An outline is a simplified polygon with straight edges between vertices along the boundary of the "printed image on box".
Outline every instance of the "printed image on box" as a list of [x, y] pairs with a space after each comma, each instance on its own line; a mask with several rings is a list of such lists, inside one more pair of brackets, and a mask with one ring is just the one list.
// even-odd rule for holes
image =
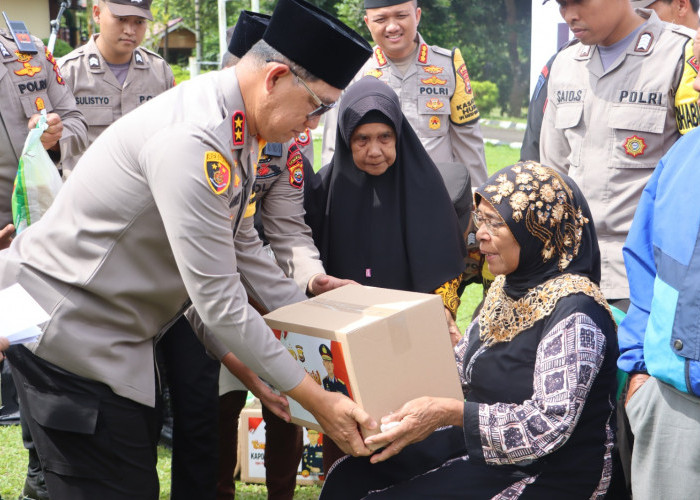
[[[266, 475], [264, 460], [266, 443], [265, 424], [260, 409], [245, 409], [241, 415], [239, 430], [239, 438], [241, 458], [241, 478], [242, 482], [264, 483]], [[303, 429], [303, 452], [297, 472], [296, 483], [306, 485], [316, 483], [323, 479], [323, 464], [322, 451], [323, 435], [316, 430], [308, 429]]]
[[[292, 332], [273, 330], [277, 337], [290, 353], [312, 378], [327, 391], [334, 392], [339, 392], [353, 399], [345, 360], [341, 344], [335, 341]], [[290, 410], [293, 416], [309, 423], [318, 425], [314, 416], [293, 399], [289, 398]]]

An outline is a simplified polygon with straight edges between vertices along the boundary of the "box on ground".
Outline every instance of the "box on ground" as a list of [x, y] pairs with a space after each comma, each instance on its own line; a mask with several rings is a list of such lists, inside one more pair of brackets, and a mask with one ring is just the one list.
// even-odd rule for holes
[[[265, 422], [262, 417], [262, 412], [260, 408], [246, 408], [241, 413], [239, 423], [239, 458], [238, 462], [241, 467], [240, 481], [252, 483], [265, 483], [266, 471], [264, 464], [264, 457], [266, 445]], [[302, 485], [318, 484], [323, 478], [322, 447], [323, 435], [314, 430], [303, 429], [303, 451], [296, 478], [297, 484]]]
[[[355, 401], [378, 422], [381, 417], [399, 408], [407, 401], [423, 396], [463, 398], [441, 297], [435, 295], [355, 285], [347, 285], [302, 302], [283, 307], [263, 317], [289, 351], [312, 377], [327, 390], [345, 393]], [[306, 427], [321, 430], [315, 418], [295, 401], [290, 398], [290, 408], [293, 422]]]

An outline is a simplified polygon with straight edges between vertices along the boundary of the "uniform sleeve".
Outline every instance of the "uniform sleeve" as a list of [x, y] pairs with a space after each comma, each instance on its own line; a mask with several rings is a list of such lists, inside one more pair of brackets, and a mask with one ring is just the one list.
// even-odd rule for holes
[[534, 91], [529, 104], [527, 115], [527, 124], [521, 148], [520, 157], [520, 161], [540, 161], [540, 153], [539, 149], [540, 141], [540, 133], [542, 126], [544, 112], [547, 101], [547, 84], [552, 63], [556, 54], [547, 63], [543, 68], [540, 74]]
[[[256, 204], [250, 204], [248, 213], [242, 220], [234, 239], [238, 269], [247, 292], [254, 301], [267, 311], [271, 311], [283, 306], [305, 300], [306, 296], [292, 279], [287, 278], [275, 261], [273, 256], [265, 249], [254, 226], [253, 208]], [[267, 225], [265, 225], [266, 235], [267, 237]]]
[[163, 61], [164, 67], [164, 80], [166, 83], [166, 90], [171, 88], [175, 86], [175, 81], [173, 72], [170, 66], [167, 62]]
[[540, 135], [540, 163], [550, 167], [562, 174], [568, 174], [570, 166], [567, 159], [571, 150], [562, 130], [556, 128], [555, 123], [556, 107], [548, 95], [546, 102]]
[[81, 155], [87, 147], [88, 143], [87, 130], [87, 123], [84, 117], [77, 107], [73, 93], [60, 73], [57, 63], [52, 54], [44, 48], [46, 54], [47, 82], [47, 92], [54, 109], [50, 111], [59, 115], [63, 124], [63, 132], [59, 142], [61, 157], [63, 159]]
[[451, 106], [450, 125], [450, 138], [453, 160], [467, 166], [474, 189], [484, 183], [488, 177], [487, 173], [482, 132], [478, 120], [480, 115], [476, 105], [466, 65], [459, 49], [454, 49], [452, 59], [455, 72], [455, 91], [450, 101]]
[[629, 285], [631, 303], [626, 316], [620, 325], [618, 332], [618, 340], [620, 352], [618, 367], [625, 372], [646, 372], [643, 349], [646, 327], [651, 309], [656, 273], [652, 234], [654, 215], [654, 206], [659, 178], [664, 168], [663, 158], [654, 171], [639, 201], [623, 250], [623, 254]]
[[[205, 155], [208, 151], [216, 158], [216, 151], [226, 151], [225, 147], [207, 130], [197, 129], [189, 123], [180, 123], [163, 130], [149, 140], [139, 154], [139, 164], [148, 182], [166, 232], [174, 258], [188, 294], [204, 325], [232, 352], [258, 375], [283, 391], [287, 391], [299, 384], [304, 376], [304, 371], [277, 340], [260, 315], [249, 305], [237, 268], [236, 255], [231, 232], [231, 217], [239, 212], [240, 203], [245, 203], [243, 177], [237, 165], [231, 170], [224, 157], [219, 155], [219, 172], [224, 172], [223, 181], [230, 185], [218, 195], [208, 178]], [[268, 284], [273, 287], [279, 284], [271, 277]]]
[[521, 404], [496, 403], [491, 405], [472, 402], [465, 402], [464, 421], [465, 439], [470, 458], [492, 465], [512, 464], [537, 459], [553, 452], [566, 443], [576, 427], [590, 390], [603, 362], [606, 344], [605, 335], [592, 319], [583, 313], [576, 313], [560, 322], [546, 334], [538, 346], [535, 363], [532, 399], [526, 400]]
[[[304, 185], [295, 184], [290, 177], [292, 173], [288, 164], [287, 170], [278, 177], [262, 201], [262, 219], [266, 237], [269, 241], [277, 262], [287, 276], [292, 277], [301, 290], [306, 290], [309, 281], [314, 275], [325, 272], [317, 249], [314, 244], [311, 232], [304, 219]], [[287, 153], [287, 163], [296, 162], [298, 158], [290, 147]], [[291, 168], [301, 167], [302, 175], [304, 170], [303, 165], [295, 165]], [[301, 157], [302, 161], [309, 162], [306, 158]]]

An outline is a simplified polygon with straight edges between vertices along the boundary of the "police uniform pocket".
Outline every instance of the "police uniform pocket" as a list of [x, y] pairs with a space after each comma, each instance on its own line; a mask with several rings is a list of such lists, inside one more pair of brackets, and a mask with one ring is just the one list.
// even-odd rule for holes
[[667, 111], [664, 107], [624, 104], [614, 104], [611, 108], [608, 118], [608, 125], [614, 132], [613, 152], [610, 167], [615, 168], [654, 168], [664, 153], [664, 130]]
[[581, 162], [581, 150], [585, 131], [583, 127], [579, 127], [582, 121], [583, 111], [584, 107], [583, 102], [575, 102], [573, 103], [561, 104], [556, 106], [554, 120], [554, 127], [563, 133], [569, 146], [570, 150], [567, 160], [570, 165], [574, 167], [580, 166]]
[[417, 101], [418, 121], [418, 127], [415, 127], [418, 137], [439, 137], [447, 134], [450, 111], [450, 101], [448, 97], [444, 96], [430, 97], [432, 96], [419, 96]]
[[113, 108], [100, 106], [83, 106], [79, 108], [84, 115], [89, 126], [106, 126], [110, 125], [115, 121]]
[[34, 115], [40, 113], [44, 108], [48, 112], [52, 112], [53, 108], [46, 92], [38, 92], [28, 95], [20, 96], [20, 101], [26, 117], [29, 118]]
[[40, 426], [39, 432], [35, 432], [33, 436], [40, 452], [40, 458], [45, 469], [61, 475], [96, 478], [119, 478], [120, 470], [115, 464], [114, 456], [111, 450], [109, 437], [104, 433], [98, 432], [98, 423], [100, 399], [96, 396], [66, 393], [54, 393], [40, 390], [30, 385], [25, 385], [27, 396], [25, 403], [33, 420]]

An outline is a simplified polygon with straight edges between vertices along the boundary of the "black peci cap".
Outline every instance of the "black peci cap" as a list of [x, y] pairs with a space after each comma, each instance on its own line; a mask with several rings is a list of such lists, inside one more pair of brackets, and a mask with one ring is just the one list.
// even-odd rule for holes
[[412, 0], [364, 0], [364, 9], [370, 9], [387, 7], [405, 3]]
[[268, 25], [271, 16], [246, 10], [242, 10], [233, 31], [228, 47], [228, 52], [241, 59], [250, 49], [254, 44], [261, 40]]
[[364, 38], [343, 23], [326, 12], [303, 0], [279, 0], [263, 37], [268, 44], [289, 59], [328, 84], [339, 89], [344, 89], [372, 54], [370, 46]]

